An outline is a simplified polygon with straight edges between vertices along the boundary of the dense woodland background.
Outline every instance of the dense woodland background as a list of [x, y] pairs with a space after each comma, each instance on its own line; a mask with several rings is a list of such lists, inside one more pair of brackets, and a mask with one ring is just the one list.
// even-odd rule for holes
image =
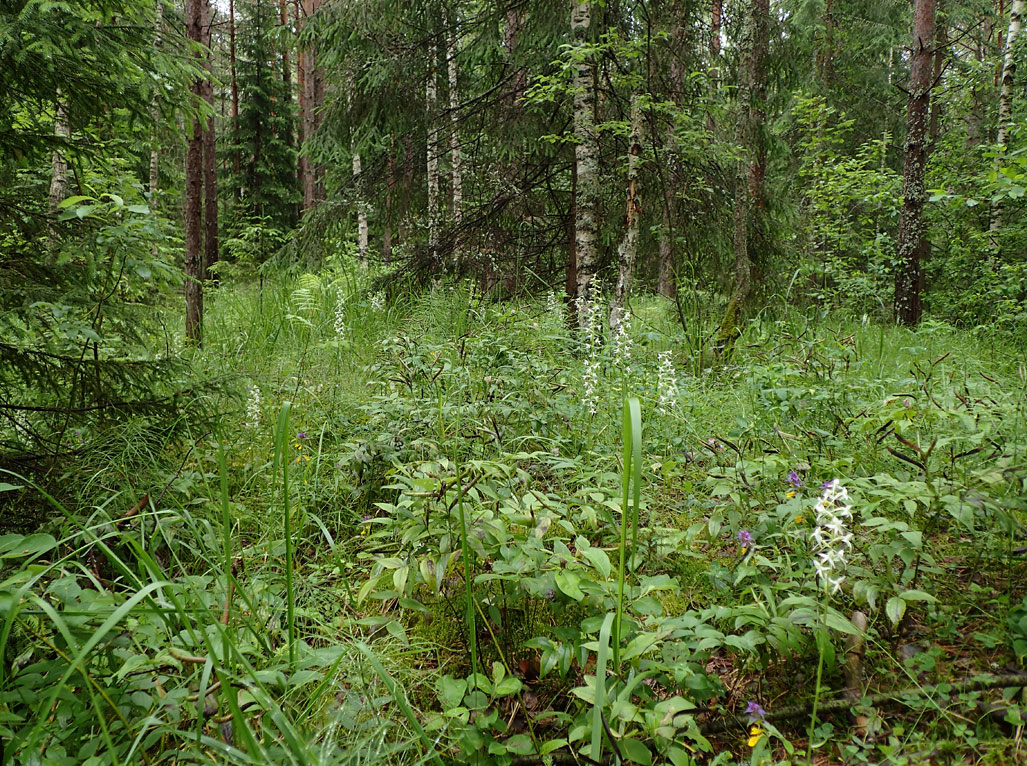
[[146, 0], [8, 0], [0, 11], [0, 763], [771, 763], [1022, 763], [1027, 626], [1023, 560], [1027, 503], [1027, 204], [1023, 0], [410, 0]]

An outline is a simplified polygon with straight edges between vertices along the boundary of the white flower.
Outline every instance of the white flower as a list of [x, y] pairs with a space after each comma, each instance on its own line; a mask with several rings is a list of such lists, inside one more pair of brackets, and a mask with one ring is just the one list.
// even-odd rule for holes
[[669, 349], [658, 354], [657, 387], [658, 396], [657, 409], [660, 414], [665, 414], [676, 405], [678, 393], [678, 381]]
[[343, 298], [340, 292], [337, 300], [334, 313], [333, 327], [336, 335], [340, 337], [344, 337], [347, 331], [346, 320], [346, 315]]
[[839, 591], [844, 580], [844, 571], [853, 536], [847, 529], [847, 523], [852, 517], [851, 507], [848, 503], [848, 493], [836, 478], [824, 484], [822, 494], [815, 505], [816, 525], [811, 534], [814, 553], [813, 564], [817, 577], [827, 592], [833, 595]]
[[382, 311], [385, 306], [385, 296], [383, 291], [379, 291], [370, 296], [369, 302], [371, 307], [374, 311]]
[[260, 426], [261, 418], [261, 397], [259, 389], [256, 385], [251, 385], [248, 389], [249, 397], [247, 401], [245, 427], [255, 429]]

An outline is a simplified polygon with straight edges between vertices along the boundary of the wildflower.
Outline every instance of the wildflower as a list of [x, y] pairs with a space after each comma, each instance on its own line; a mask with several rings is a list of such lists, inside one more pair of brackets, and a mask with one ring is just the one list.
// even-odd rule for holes
[[366, 536], [369, 534], [370, 526], [370, 522], [372, 517], [368, 515], [364, 515], [362, 519], [363, 523], [360, 534], [362, 536]]
[[676, 401], [678, 392], [678, 385], [670, 350], [658, 353], [658, 375], [657, 384], [658, 396], [657, 409], [660, 414], [665, 414], [672, 408]]
[[630, 315], [624, 313], [621, 317], [612, 340], [611, 349], [615, 365], [628, 377], [631, 373], [631, 358], [633, 343], [630, 333]]
[[382, 311], [385, 306], [385, 296], [383, 291], [379, 291], [371, 295], [369, 300], [370, 306], [374, 311]]
[[803, 483], [801, 478], [797, 471], [793, 469], [789, 472], [787, 477], [788, 481], [796, 490], [802, 487]]
[[766, 715], [766, 711], [760, 704], [753, 700], [749, 700], [745, 712], [749, 717], [749, 723], [754, 724], [758, 721], [762, 721]]
[[742, 544], [742, 551], [744, 551], [753, 544], [753, 537], [750, 531], [746, 530], [740, 530], [737, 534], [737, 538]]
[[786, 498], [791, 499], [795, 497], [797, 492], [793, 491], [789, 491], [787, 492], [786, 493]]
[[803, 517], [801, 514], [796, 516], [794, 520], [796, 524], [800, 524], [803, 523]]
[[760, 725], [752, 725], [750, 729], [750, 734], [746, 745], [751, 748], [754, 748], [765, 735], [764, 731]]
[[811, 535], [814, 545], [814, 555], [813, 563], [818, 578], [825, 589], [832, 595], [840, 590], [844, 577], [841, 573], [845, 567], [848, 552], [852, 545], [852, 534], [846, 531], [846, 524], [852, 517], [847, 491], [838, 480], [831, 480], [822, 485], [823, 493], [815, 506], [816, 526]]
[[333, 328], [337, 336], [345, 336], [347, 330], [346, 319], [346, 313], [343, 298], [340, 291], [336, 304], [334, 314]]
[[249, 397], [247, 402], [245, 427], [254, 429], [259, 427], [261, 418], [261, 398], [259, 388], [255, 385], [251, 385], [248, 390]]
[[304, 431], [300, 431], [302, 432], [297, 433], [295, 438], [298, 440], [305, 440], [307, 437], [307, 433]]
[[601, 290], [598, 281], [593, 281], [577, 300], [578, 315], [583, 334], [585, 355], [583, 377], [583, 392], [582, 401], [591, 416], [596, 416], [598, 409], [598, 393], [601, 368], [601, 353], [603, 342], [600, 314], [601, 304]]

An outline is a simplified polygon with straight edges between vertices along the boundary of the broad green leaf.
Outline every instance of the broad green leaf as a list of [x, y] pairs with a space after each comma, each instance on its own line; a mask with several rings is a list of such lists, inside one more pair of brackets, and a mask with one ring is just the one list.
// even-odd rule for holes
[[893, 626], [897, 626], [904, 614], [906, 609], [906, 602], [898, 596], [894, 596], [888, 599], [885, 608], [886, 613]]

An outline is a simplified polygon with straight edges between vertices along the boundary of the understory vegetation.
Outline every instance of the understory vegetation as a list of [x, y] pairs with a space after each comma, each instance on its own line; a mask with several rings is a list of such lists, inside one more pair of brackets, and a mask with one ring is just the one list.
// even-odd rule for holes
[[558, 295], [496, 302], [465, 283], [441, 282], [424, 292], [390, 290], [355, 265], [307, 273], [277, 269], [208, 301], [206, 345], [182, 352], [197, 376], [220, 386], [196, 395], [220, 418], [181, 439], [131, 420], [79, 435], [86, 460], [69, 462], [59, 498], [11, 471], [1, 478], [3, 509], [34, 508], [43, 526], [2, 536], [0, 726], [5, 758], [20, 763], [672, 763], [1021, 763], [1023, 661], [1027, 654], [1027, 600], [1023, 591], [1027, 374], [1016, 338], [926, 321], [916, 329], [879, 326], [861, 318], [773, 304], [744, 325], [731, 359], [712, 362], [699, 341], [716, 331], [716, 317], [677, 314], [682, 302], [639, 296], [617, 334], [594, 320], [583, 344]]

